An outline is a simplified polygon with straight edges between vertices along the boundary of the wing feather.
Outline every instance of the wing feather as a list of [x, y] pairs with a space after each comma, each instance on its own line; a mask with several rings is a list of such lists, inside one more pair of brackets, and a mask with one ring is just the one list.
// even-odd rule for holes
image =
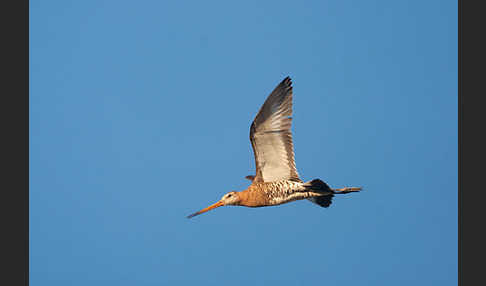
[[291, 129], [292, 117], [292, 83], [290, 78], [286, 77], [272, 92], [268, 97], [257, 114], [250, 128], [250, 138], [255, 156], [256, 174], [253, 182], [268, 182], [280, 180], [293, 180], [300, 181], [298, 173], [295, 164]]

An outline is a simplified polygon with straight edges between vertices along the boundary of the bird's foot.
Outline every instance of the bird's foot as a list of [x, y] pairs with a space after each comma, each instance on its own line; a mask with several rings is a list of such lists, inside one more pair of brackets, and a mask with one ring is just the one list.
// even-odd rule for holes
[[335, 189], [331, 189], [336, 193], [343, 194], [353, 192], [358, 192], [363, 189], [360, 187], [344, 187], [346, 188]]

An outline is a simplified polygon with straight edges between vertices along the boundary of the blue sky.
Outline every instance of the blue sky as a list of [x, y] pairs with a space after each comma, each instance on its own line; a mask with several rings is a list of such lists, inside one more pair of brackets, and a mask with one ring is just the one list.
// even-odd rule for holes
[[[30, 285], [255, 285], [457, 285], [457, 1], [37, 1], [30, 1]], [[332, 187], [364, 186], [365, 192], [336, 197], [327, 210], [305, 200], [267, 208], [223, 207], [189, 220], [185, 216], [218, 200], [227, 191], [245, 189], [249, 183], [243, 176], [254, 173], [253, 155], [248, 137], [251, 121], [269, 93], [288, 74], [294, 84], [294, 109], [293, 132], [297, 167], [303, 180], [322, 179]]]

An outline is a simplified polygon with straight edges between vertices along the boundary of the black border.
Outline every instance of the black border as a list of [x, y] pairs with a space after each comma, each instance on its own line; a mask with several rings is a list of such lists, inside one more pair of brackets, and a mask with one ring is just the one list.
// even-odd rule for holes
[[29, 67], [29, 1], [25, 0], [3, 1], [0, 5], [1, 16], [0, 20], [2, 32], [1, 46], [2, 50], [2, 94], [0, 98], [2, 130], [1, 136], [2, 148], [3, 169], [1, 174], [2, 188], [0, 195], [0, 200], [2, 204], [0, 208], [2, 247], [2, 256], [3, 260], [1, 280], [1, 285], [29, 285], [29, 156]]
[[459, 187], [458, 202], [458, 257], [459, 285], [484, 285], [484, 258], [486, 253], [485, 248], [486, 237], [484, 233], [485, 225], [485, 193], [484, 180], [486, 167], [484, 168], [486, 143], [485, 136], [485, 105], [482, 101], [486, 94], [484, 86], [486, 79], [485, 73], [486, 63], [485, 59], [486, 49], [484, 33], [484, 8], [480, 6], [481, 1], [464, 1], [458, 0], [458, 7], [458, 124], [458, 164]]

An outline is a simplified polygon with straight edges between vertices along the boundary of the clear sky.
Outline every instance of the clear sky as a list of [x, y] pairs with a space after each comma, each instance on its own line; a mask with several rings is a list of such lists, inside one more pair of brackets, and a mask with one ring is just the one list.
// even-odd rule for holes
[[[143, 1], [30, 1], [30, 285], [442, 285], [457, 285], [457, 1]], [[364, 192], [336, 197], [328, 210], [304, 200], [267, 208], [223, 207], [189, 220], [185, 216], [218, 200], [227, 191], [245, 189], [250, 183], [243, 177], [254, 173], [253, 152], [248, 138], [250, 124], [267, 95], [288, 74], [294, 84], [294, 109], [293, 132], [297, 167], [303, 180], [322, 179], [332, 187], [363, 186]]]

